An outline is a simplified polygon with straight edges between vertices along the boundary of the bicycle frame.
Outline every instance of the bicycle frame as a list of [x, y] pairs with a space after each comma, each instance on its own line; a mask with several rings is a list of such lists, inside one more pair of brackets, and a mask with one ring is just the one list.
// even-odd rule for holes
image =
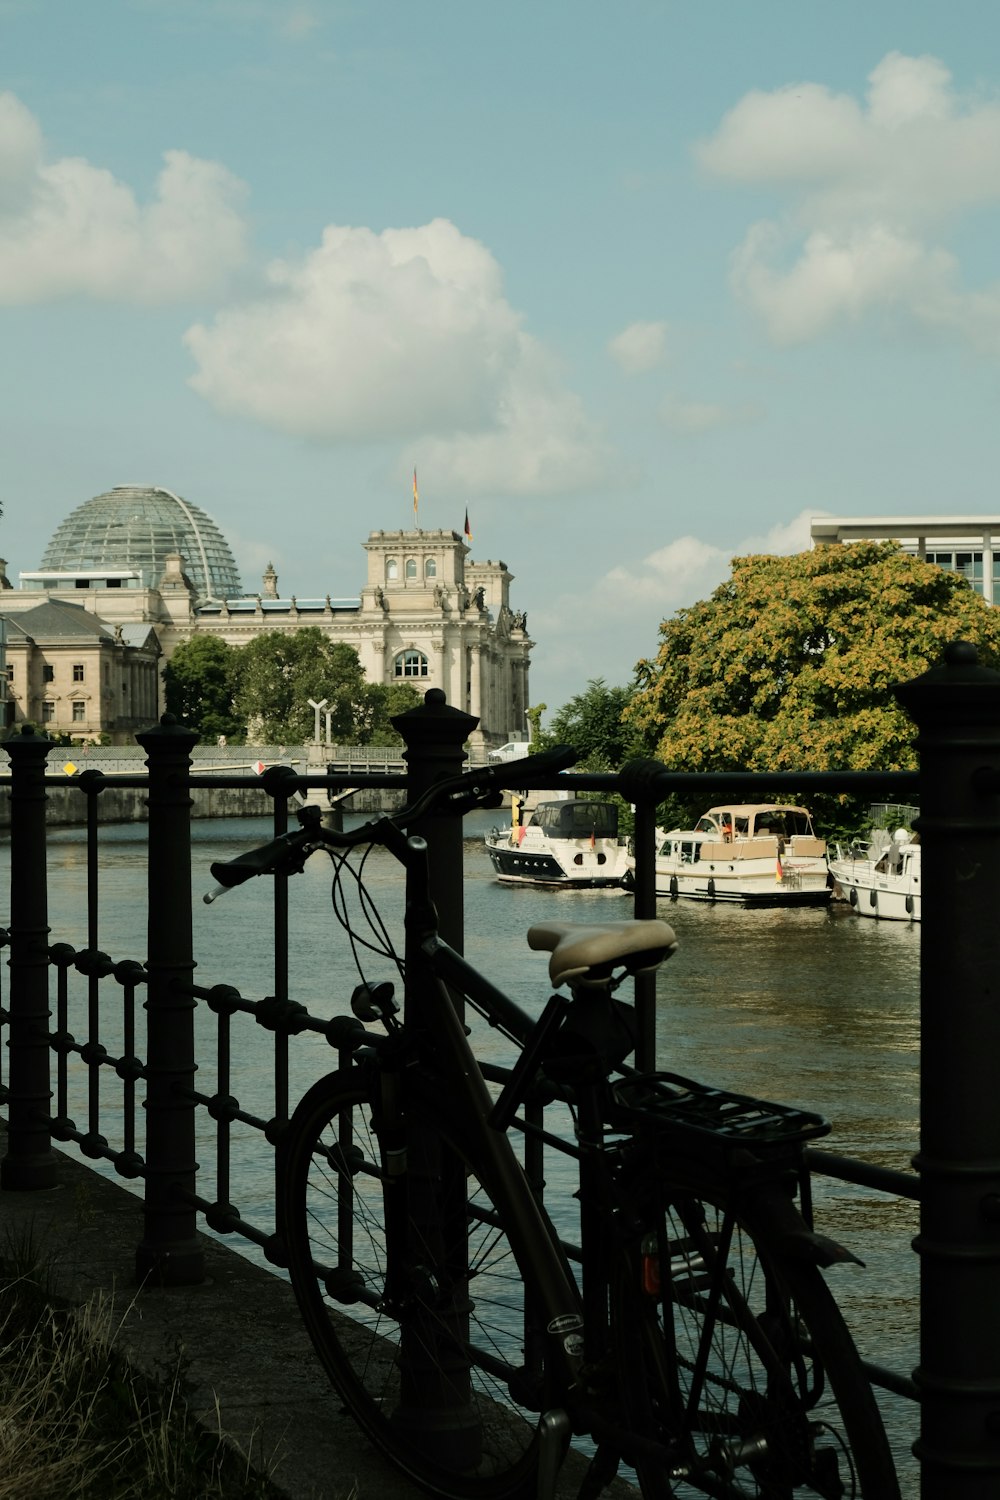
[[[460, 1005], [456, 1005], [449, 981], [458, 995], [466, 995], [523, 1043], [527, 1043], [537, 1023], [479, 974], [438, 936], [436, 913], [428, 894], [427, 848], [423, 839], [412, 837], [393, 847], [407, 869], [405, 973], [405, 1026], [417, 1043], [418, 1055], [446, 1083], [452, 1104], [491, 1175], [491, 1186], [507, 1235], [518, 1254], [530, 1259], [537, 1279], [540, 1317], [555, 1361], [557, 1390], [546, 1394], [560, 1405], [571, 1392], [581, 1390], [583, 1320], [579, 1294], [506, 1133], [489, 1125], [494, 1102], [467, 1038]], [[553, 1368], [548, 1357], [545, 1370]]]
[[[581, 1211], [579, 1253], [582, 1264], [582, 1295], [565, 1261], [565, 1248], [552, 1239], [550, 1221], [541, 1214], [529, 1182], [504, 1128], [497, 1128], [497, 1107], [466, 1035], [459, 996], [467, 997], [493, 1025], [500, 1025], [522, 1045], [526, 1060], [547, 1028], [547, 1015], [534, 1019], [482, 975], [440, 937], [427, 885], [426, 850], [422, 839], [409, 838], [407, 852], [395, 850], [407, 867], [406, 940], [406, 1026], [417, 1028], [418, 1057], [458, 1103], [463, 1126], [493, 1173], [492, 1185], [501, 1222], [511, 1243], [530, 1260], [537, 1283], [541, 1322], [558, 1363], [545, 1359], [546, 1389], [541, 1401], [543, 1445], [549, 1439], [554, 1449], [568, 1441], [569, 1429], [609, 1437], [628, 1462], [638, 1462], [643, 1455], [664, 1464], [667, 1450], [623, 1430], [604, 1394], [593, 1388], [590, 1377], [609, 1357], [609, 1292], [613, 1253], [607, 1232], [607, 1211], [613, 1196], [604, 1152], [601, 1101], [604, 1077], [573, 1087], [573, 1100], [580, 1114], [576, 1145], [537, 1133], [578, 1162]], [[560, 1015], [572, 1002], [557, 996]]]

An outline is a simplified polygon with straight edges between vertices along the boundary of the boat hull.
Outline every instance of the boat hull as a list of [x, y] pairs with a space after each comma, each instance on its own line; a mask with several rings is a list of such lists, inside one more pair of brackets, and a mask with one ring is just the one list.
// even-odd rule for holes
[[919, 887], [919, 875], [896, 876], [878, 872], [870, 861], [833, 860], [830, 867], [836, 890], [858, 915], [883, 920], [920, 923], [921, 919], [921, 899]]
[[[816, 906], [828, 903], [832, 894], [825, 865], [804, 874], [787, 870], [779, 880], [772, 865], [757, 872], [746, 870], [706, 870], [693, 874], [690, 867], [677, 867], [658, 859], [656, 865], [656, 894], [658, 898], [687, 899], [754, 906]], [[630, 868], [627, 884], [635, 882], [633, 872]]]
[[497, 879], [503, 883], [573, 889], [621, 887], [620, 849], [611, 850], [585, 848], [560, 850], [560, 858], [550, 849], [534, 848], [527, 842], [515, 846], [505, 839], [495, 841], [487, 838], [486, 847]]

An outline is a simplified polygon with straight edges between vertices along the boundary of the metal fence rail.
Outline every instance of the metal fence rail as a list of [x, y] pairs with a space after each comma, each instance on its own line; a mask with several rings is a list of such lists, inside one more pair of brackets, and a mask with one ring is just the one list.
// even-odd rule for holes
[[[175, 1285], [199, 1281], [204, 1274], [197, 1222], [253, 1241], [275, 1265], [284, 1261], [280, 1223], [254, 1223], [232, 1198], [232, 1129], [237, 1124], [256, 1132], [263, 1151], [271, 1151], [289, 1111], [289, 1048], [295, 1035], [320, 1032], [337, 1049], [338, 1022], [311, 1016], [288, 993], [288, 911], [285, 879], [274, 881], [274, 970], [271, 996], [250, 1000], [228, 985], [195, 984], [191, 897], [191, 787], [205, 779], [193, 769], [193, 734], [166, 719], [139, 736], [147, 774], [117, 778], [148, 791], [148, 939], [144, 956], [110, 956], [101, 947], [100, 797], [108, 779], [98, 770], [73, 779], [87, 799], [87, 944], [79, 949], [49, 941], [45, 803], [49, 741], [31, 732], [8, 741], [11, 838], [10, 922], [0, 941], [9, 950], [9, 987], [0, 1022], [6, 1033], [8, 1064], [0, 1092], [8, 1118], [7, 1154], [0, 1165], [0, 1189], [24, 1191], [50, 1186], [54, 1177], [53, 1139], [75, 1143], [82, 1153], [143, 1181], [143, 1233], [136, 1249], [136, 1277]], [[919, 773], [681, 775], [652, 764], [640, 784], [628, 783], [636, 809], [635, 913], [655, 915], [654, 836], [657, 804], [670, 794], [850, 792], [872, 800], [919, 801], [925, 894], [921, 942], [921, 1136], [914, 1176], [816, 1150], [808, 1152], [811, 1170], [921, 1201], [921, 1357], [915, 1378], [870, 1367], [872, 1378], [900, 1394], [920, 1396], [921, 1495], [927, 1500], [985, 1500], [1000, 1491], [1000, 1120], [994, 1078], [1000, 1036], [1000, 676], [978, 666], [969, 647], [953, 646], [942, 664], [897, 692], [918, 725]], [[401, 718], [408, 774], [368, 776], [364, 784], [418, 792], [462, 765], [463, 716], [431, 701]], [[462, 947], [461, 819], [442, 817], [427, 822], [436, 900], [448, 942]], [[233, 1024], [254, 1024], [274, 1034], [271, 1114], [243, 1108], [233, 1089]], [[222, 786], [263, 785], [273, 800], [275, 834], [287, 828], [290, 795], [359, 785], [358, 775], [304, 776], [278, 764], [258, 776], [221, 775]], [[215, 1015], [214, 1088], [198, 1088], [194, 1014], [200, 1005]], [[197, 1116], [214, 1122], [216, 1198], [197, 1192]], [[653, 978], [638, 980], [639, 1067], [652, 1067], [655, 1039]], [[82, 1064], [86, 1081], [86, 1120], [69, 1118], [69, 1075]], [[112, 1055], [101, 1032], [109, 994], [122, 1019], [121, 1044]], [[617, 775], [573, 777], [583, 790], [616, 791]], [[82, 975], [87, 997], [79, 1021], [69, 1000], [71, 976]], [[140, 1103], [146, 1120], [141, 1142], [136, 1125]]]

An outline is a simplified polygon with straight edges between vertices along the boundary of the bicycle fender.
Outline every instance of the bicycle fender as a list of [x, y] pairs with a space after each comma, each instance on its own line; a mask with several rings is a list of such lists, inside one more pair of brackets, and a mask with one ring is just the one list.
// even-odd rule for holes
[[790, 1258], [825, 1268], [838, 1264], [851, 1263], [861, 1266], [866, 1264], [852, 1252], [828, 1236], [809, 1230], [803, 1222], [800, 1228], [786, 1232], [782, 1237], [783, 1247]]
[[791, 1196], [777, 1184], [755, 1193], [755, 1205], [766, 1213], [776, 1243], [782, 1252], [790, 1259], [826, 1268], [839, 1264], [851, 1263], [863, 1266], [864, 1262], [834, 1239], [809, 1228]]

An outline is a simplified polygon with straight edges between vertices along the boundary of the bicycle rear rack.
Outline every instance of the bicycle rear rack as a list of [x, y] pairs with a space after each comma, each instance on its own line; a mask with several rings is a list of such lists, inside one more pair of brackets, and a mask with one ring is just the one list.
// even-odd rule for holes
[[744, 1146], [758, 1150], [771, 1147], [785, 1147], [826, 1135], [831, 1127], [823, 1117], [815, 1113], [707, 1086], [676, 1074], [663, 1072], [622, 1081], [612, 1088], [613, 1101], [631, 1130], [677, 1128], [735, 1147]]

